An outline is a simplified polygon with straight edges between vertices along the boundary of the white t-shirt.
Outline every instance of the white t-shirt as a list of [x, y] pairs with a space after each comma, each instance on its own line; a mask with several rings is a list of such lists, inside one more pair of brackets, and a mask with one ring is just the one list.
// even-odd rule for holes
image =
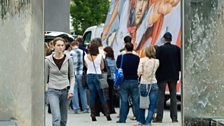
[[[87, 74], [102, 74], [100, 66], [102, 58], [102, 55], [98, 54], [94, 61], [95, 67], [94, 69], [93, 61], [89, 60], [87, 56], [88, 55], [85, 55], [84, 59], [87, 66]], [[96, 71], [95, 69], [96, 67]]]

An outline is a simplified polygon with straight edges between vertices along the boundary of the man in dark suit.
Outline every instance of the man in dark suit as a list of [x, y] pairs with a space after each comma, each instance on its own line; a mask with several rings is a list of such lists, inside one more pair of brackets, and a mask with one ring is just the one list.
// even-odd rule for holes
[[160, 64], [159, 68], [157, 70], [156, 74], [156, 78], [158, 82], [159, 91], [158, 93], [157, 112], [156, 122], [162, 122], [163, 116], [164, 104], [164, 100], [166, 84], [168, 84], [169, 89], [170, 93], [171, 104], [170, 109], [170, 116], [172, 120], [172, 122], [178, 122], [177, 117], [177, 108], [176, 89], [176, 85], [179, 78], [179, 73], [181, 64], [180, 55], [180, 49], [178, 46], [171, 44], [172, 38], [172, 37], [171, 33], [167, 32], [166, 32], [163, 37], [164, 45], [158, 47], [156, 56], [159, 60]]

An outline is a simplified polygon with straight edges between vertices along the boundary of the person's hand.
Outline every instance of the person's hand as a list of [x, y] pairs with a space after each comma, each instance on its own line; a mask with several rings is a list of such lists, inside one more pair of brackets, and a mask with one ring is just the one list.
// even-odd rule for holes
[[180, 0], [159, 0], [155, 2], [153, 6], [154, 6], [153, 10], [151, 12], [150, 17], [148, 22], [150, 26], [154, 24], [155, 22], [159, 20], [159, 18], [163, 15], [165, 15], [171, 12], [173, 7], [177, 5], [178, 4]]
[[67, 98], [67, 99], [71, 99], [73, 97], [73, 93], [68, 93]]
[[174, 7], [175, 6], [179, 3], [180, 0], [170, 0], [170, 4]]

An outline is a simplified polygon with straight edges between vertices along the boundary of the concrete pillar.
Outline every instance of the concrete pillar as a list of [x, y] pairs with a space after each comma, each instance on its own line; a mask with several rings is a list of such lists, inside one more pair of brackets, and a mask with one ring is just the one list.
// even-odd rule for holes
[[70, 0], [44, 0], [44, 13], [45, 31], [61, 31], [63, 32], [70, 33]]
[[43, 0], [1, 0], [0, 7], [0, 45], [1, 43], [0, 50], [1, 53], [0, 64], [0, 121], [9, 121], [13, 120], [12, 122], [16, 123], [17, 126], [44, 126], [44, 87], [43, 83], [44, 53], [43, 49], [44, 41], [43, 32], [44, 34], [43, 21]]
[[224, 46], [223, 42], [224, 38], [224, 15], [223, 10], [224, 4], [223, 0], [186, 0], [182, 2], [182, 6], [183, 14], [182, 12], [183, 40], [183, 44], [182, 48], [183, 64], [183, 126], [207, 126], [213, 124], [214, 120], [220, 119], [224, 119], [224, 98], [223, 100], [224, 92]]

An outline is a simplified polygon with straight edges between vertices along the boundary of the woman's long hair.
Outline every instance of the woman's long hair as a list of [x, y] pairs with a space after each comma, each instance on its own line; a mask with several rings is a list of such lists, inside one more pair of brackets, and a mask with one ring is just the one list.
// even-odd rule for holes
[[104, 50], [106, 53], [106, 59], [107, 57], [112, 59], [112, 60], [116, 59], [114, 57], [114, 52], [112, 48], [108, 46], [104, 48]]
[[95, 43], [91, 43], [88, 48], [88, 51], [90, 55], [97, 56], [99, 54], [98, 45]]

